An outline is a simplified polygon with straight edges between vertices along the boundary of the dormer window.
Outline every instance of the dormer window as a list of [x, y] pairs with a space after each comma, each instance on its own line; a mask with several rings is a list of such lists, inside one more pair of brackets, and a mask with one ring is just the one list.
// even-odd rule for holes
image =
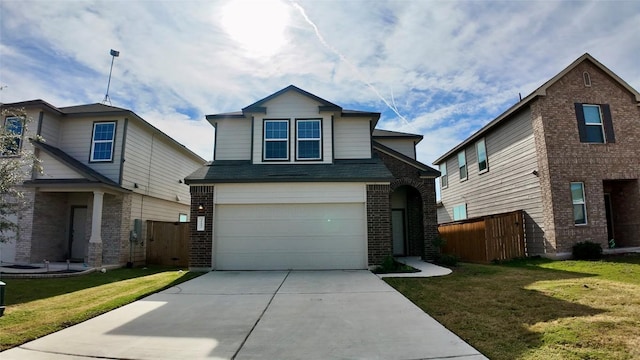
[[264, 135], [263, 156], [264, 160], [283, 160], [285, 161], [289, 159], [288, 153], [289, 145], [289, 120], [264, 120]]
[[305, 119], [303, 120], [296, 120], [297, 137], [296, 152], [296, 160], [321, 160], [321, 120], [317, 119]]

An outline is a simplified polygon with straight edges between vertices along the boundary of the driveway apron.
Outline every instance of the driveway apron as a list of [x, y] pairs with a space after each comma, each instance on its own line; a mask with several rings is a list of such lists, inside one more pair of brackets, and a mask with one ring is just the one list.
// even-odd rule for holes
[[376, 276], [367, 271], [257, 271], [253, 272], [212, 272], [82, 323], [2, 353], [1, 359], [79, 359], [94, 358], [121, 359], [408, 359], [485, 359], [481, 354], [438, 323]]

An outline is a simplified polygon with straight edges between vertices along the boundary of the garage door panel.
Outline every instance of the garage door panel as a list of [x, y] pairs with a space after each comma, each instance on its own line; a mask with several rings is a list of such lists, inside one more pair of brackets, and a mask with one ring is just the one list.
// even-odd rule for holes
[[217, 269], [235, 270], [244, 269], [251, 270], [274, 269], [359, 269], [366, 268], [366, 245], [364, 204], [360, 203], [350, 204], [286, 204], [232, 205], [217, 205], [216, 210], [215, 239], [214, 249]]

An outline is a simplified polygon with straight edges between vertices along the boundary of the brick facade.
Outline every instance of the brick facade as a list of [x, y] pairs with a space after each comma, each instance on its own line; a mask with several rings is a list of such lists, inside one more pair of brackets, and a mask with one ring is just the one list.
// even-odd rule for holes
[[68, 247], [69, 243], [66, 235], [67, 219], [67, 195], [63, 193], [58, 193], [36, 192], [34, 197], [33, 210], [33, 225], [31, 239], [31, 245], [30, 262], [35, 263], [41, 263], [45, 260], [52, 261], [66, 261], [65, 254], [68, 254]]
[[[582, 241], [594, 241], [607, 248], [607, 223], [604, 196], [605, 192], [611, 192], [614, 221], [616, 235], [624, 246], [640, 246], [640, 218], [638, 182], [640, 175], [640, 153], [637, 148], [640, 143], [640, 110], [634, 95], [590, 61], [583, 61], [546, 89], [546, 94], [532, 103], [532, 121], [537, 153], [543, 203], [546, 253], [567, 253], [575, 243]], [[615, 141], [602, 144], [580, 142], [574, 103], [608, 104], [611, 112]], [[570, 182], [583, 182], [586, 197], [587, 225], [574, 225]], [[586, 71], [591, 77], [591, 86], [585, 86], [583, 75]]]
[[[213, 244], [214, 240], [213, 235], [214, 213], [215, 209], [213, 200], [214, 190], [214, 185], [206, 185], [202, 186], [191, 186], [190, 230], [191, 237], [190, 238], [191, 245], [189, 255], [189, 269], [211, 269], [214, 265], [212, 262]], [[205, 221], [205, 231], [197, 231], [197, 218], [204, 215]], [[202, 210], [198, 209], [201, 204], [204, 209]]]
[[[408, 255], [413, 256], [420, 256], [424, 259], [429, 260], [433, 259], [437, 250], [433, 247], [433, 242], [438, 235], [437, 226], [437, 215], [435, 195], [435, 178], [421, 178], [420, 171], [413, 166], [397, 159], [380, 151], [376, 151], [377, 156], [379, 156], [394, 176], [397, 179], [391, 183], [390, 190], [391, 192], [403, 186], [409, 187], [407, 199], [407, 219], [408, 227], [407, 231], [408, 243]], [[411, 195], [417, 191], [418, 197]]]
[[368, 261], [370, 266], [379, 265], [384, 259], [392, 254], [391, 227], [390, 189], [389, 185], [367, 185], [366, 199], [368, 246]]

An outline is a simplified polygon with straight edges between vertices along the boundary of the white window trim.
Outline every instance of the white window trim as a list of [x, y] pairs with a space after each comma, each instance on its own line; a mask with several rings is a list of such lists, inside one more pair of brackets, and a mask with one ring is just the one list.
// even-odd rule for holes
[[[16, 154], [12, 155], [4, 155], [0, 153], [0, 157], [9, 158], [14, 157], [12, 158], [20, 157], [22, 153], [22, 149], [24, 140], [25, 124], [26, 123], [24, 118], [20, 116], [7, 116], [4, 120], [3, 126], [3, 130], [7, 137], [19, 138], [19, 145]], [[11, 137], [7, 129], [7, 125], [8, 121], [13, 119], [17, 119], [22, 122], [21, 130], [20, 134], [16, 134]]]
[[[587, 213], [586, 202], [585, 189], [584, 182], [571, 182], [570, 186], [570, 190], [572, 203], [572, 213], [574, 216], [574, 226], [584, 226], [588, 224], [588, 217]], [[575, 222], [575, 214], [573, 214], [573, 206], [576, 205], [582, 205], [584, 213], [584, 217], [585, 221], [586, 222], [577, 224]], [[582, 193], [582, 202], [577, 202], [573, 199], [573, 195], [571, 189], [571, 185], [573, 185], [574, 184], [579, 184], [581, 185]]]
[[[467, 209], [467, 205], [466, 203], [462, 203], [462, 204], [455, 205], [452, 210], [453, 211], [452, 215], [453, 221], [460, 221], [468, 219]], [[455, 209], [462, 207], [463, 207], [464, 211], [464, 217], [457, 219], [455, 217]]]
[[[116, 128], [117, 126], [115, 121], [101, 121], [99, 122], [94, 122], [91, 142], [91, 146], [90, 161], [93, 162], [109, 162], [113, 161], [115, 148], [115, 144]], [[96, 130], [97, 125], [105, 125], [107, 124], [113, 124], [113, 132], [111, 140], [95, 140]], [[111, 150], [109, 159], [95, 159], [94, 157], [95, 149], [95, 145], [98, 143], [112, 143]]]
[[[296, 119], [296, 160], [305, 161], [322, 160], [322, 123], [321, 119]], [[300, 138], [298, 132], [299, 129], [298, 124], [300, 122], [318, 122], [319, 126], [319, 138]], [[301, 158], [299, 153], [300, 149], [300, 141], [317, 141], [319, 145], [318, 157], [314, 158]]]
[[[466, 181], [468, 178], [468, 169], [465, 150], [461, 150], [463, 151], [458, 152], [457, 158], [460, 181]], [[460, 177], [461, 173], [461, 170], [464, 165], [465, 171], [465, 177]], [[462, 167], [460, 164], [460, 155], [462, 154], [464, 160], [464, 164]]]
[[[264, 120], [263, 125], [263, 153], [262, 155], [263, 161], [288, 161], [290, 156], [289, 157], [290, 149], [290, 137], [289, 120], [285, 119], [274, 119], [272, 120]], [[266, 131], [267, 123], [275, 123], [277, 122], [285, 122], [287, 125], [287, 135], [286, 139], [267, 139], [266, 135]], [[286, 158], [267, 158], [266, 153], [266, 146], [267, 142], [275, 142], [279, 142], [286, 141]]]
[[[483, 174], [489, 171], [488, 155], [487, 150], [485, 138], [483, 138], [476, 142], [476, 152], [477, 162], [479, 174]], [[486, 164], [486, 165], [485, 169], [480, 169], [480, 158], [479, 145], [482, 144], [484, 148], [484, 160]]]
[[440, 165], [440, 170], [441, 174], [440, 181], [440, 185], [441, 189], [445, 189], [448, 188], [448, 179], [447, 166], [446, 161], [441, 164]]
[[[603, 141], [601, 142], [589, 142], [587, 143], [596, 144], [603, 144], [607, 143], [606, 132], [605, 134], [604, 125], [604, 119], [601, 106], [596, 104], [582, 104], [583, 109], [583, 119], [585, 127], [585, 131], [588, 127], [592, 126], [591, 127], [599, 126]], [[587, 123], [587, 120], [586, 113], [584, 110], [587, 107], [596, 107], [598, 110], [600, 123], [599, 124]]]

